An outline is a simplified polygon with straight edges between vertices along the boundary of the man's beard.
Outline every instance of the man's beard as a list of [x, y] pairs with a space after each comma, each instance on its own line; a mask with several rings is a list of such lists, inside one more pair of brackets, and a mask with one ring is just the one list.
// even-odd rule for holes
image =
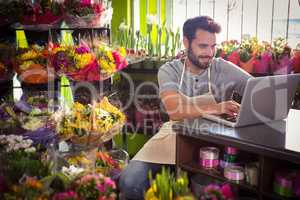
[[[191, 47], [188, 48], [187, 56], [191, 63], [195, 66], [200, 69], [207, 69], [210, 65], [212, 57], [208, 56], [198, 56], [198, 57], [194, 54], [193, 53]], [[201, 58], [207, 58], [211, 59], [209, 61], [204, 63], [205, 62], [200, 62], [199, 59]]]

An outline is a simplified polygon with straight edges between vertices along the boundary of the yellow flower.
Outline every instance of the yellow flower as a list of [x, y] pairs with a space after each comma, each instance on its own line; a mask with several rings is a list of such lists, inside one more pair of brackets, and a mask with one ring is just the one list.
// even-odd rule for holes
[[126, 55], [126, 49], [124, 47], [120, 47], [119, 50], [120, 55], [123, 57], [127, 56]]
[[100, 66], [101, 70], [108, 74], [111, 74], [115, 72], [116, 70], [115, 66], [116, 65], [112, 64], [106, 60], [102, 59], [101, 58], [98, 62], [100, 63]]
[[77, 68], [80, 69], [84, 67], [91, 62], [93, 57], [92, 58], [92, 54], [88, 53], [83, 53], [85, 54], [75, 54], [74, 57], [76, 65]]
[[28, 60], [37, 58], [39, 55], [36, 51], [32, 50], [30, 50], [22, 54], [18, 57], [20, 60]]
[[20, 65], [19, 66], [20, 69], [24, 71], [25, 70], [29, 68], [33, 63], [34, 65], [34, 62], [30, 60], [31, 61], [25, 61]]
[[114, 62], [114, 58], [111, 51], [106, 51], [106, 55], [108, 58], [110, 62]]
[[72, 47], [61, 46], [59, 47], [54, 48], [52, 52], [55, 54], [58, 52], [63, 51], [63, 52], [66, 51]]

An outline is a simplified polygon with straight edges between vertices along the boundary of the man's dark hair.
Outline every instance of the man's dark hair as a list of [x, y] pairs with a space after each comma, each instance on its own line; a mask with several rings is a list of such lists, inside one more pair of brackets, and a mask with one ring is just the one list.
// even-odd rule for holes
[[198, 29], [201, 29], [207, 31], [211, 33], [220, 33], [221, 31], [221, 26], [208, 16], [199, 16], [197, 17], [191, 18], [186, 21], [183, 26], [183, 34], [191, 43], [194, 38], [195, 38], [195, 34]]

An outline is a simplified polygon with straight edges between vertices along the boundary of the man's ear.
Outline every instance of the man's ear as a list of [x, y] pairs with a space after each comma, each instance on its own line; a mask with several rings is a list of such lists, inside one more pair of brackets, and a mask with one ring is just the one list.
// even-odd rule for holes
[[189, 42], [188, 38], [184, 36], [183, 38], [183, 42], [185, 49], [188, 49], [189, 47]]

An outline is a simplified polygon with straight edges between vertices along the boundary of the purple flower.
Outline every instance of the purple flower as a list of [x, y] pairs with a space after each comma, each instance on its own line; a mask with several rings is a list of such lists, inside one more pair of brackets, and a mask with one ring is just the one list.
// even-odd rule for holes
[[66, 52], [61, 51], [59, 53], [58, 51], [54, 58], [52, 63], [55, 70], [55, 71], [59, 71], [67, 68], [70, 64], [70, 63], [66, 54], [64, 53]]
[[90, 51], [90, 49], [86, 46], [79, 46], [81, 47], [77, 47], [75, 50], [76, 53], [79, 54], [89, 53]]

